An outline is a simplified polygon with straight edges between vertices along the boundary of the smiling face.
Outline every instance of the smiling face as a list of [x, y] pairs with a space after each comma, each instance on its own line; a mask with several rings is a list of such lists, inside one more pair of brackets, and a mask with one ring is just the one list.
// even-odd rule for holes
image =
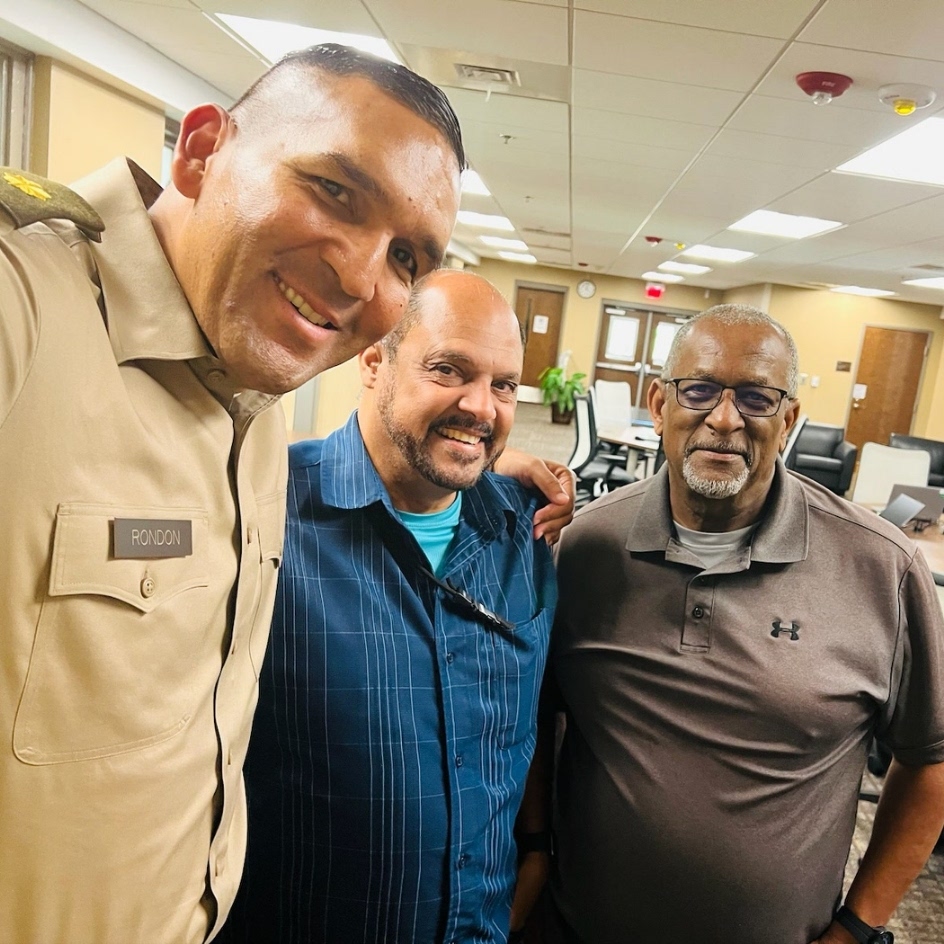
[[362, 76], [340, 77], [315, 69], [288, 69], [271, 79], [261, 100], [234, 118], [211, 106], [202, 106], [186, 116], [172, 171], [175, 188], [183, 196], [184, 220], [163, 243], [205, 336], [237, 383], [272, 394], [292, 390], [320, 371], [343, 362], [384, 335], [401, 316], [414, 281], [439, 265], [453, 226], [458, 203], [459, 165], [448, 143], [438, 130]]
[[[751, 524], [760, 514], [772, 480], [777, 456], [798, 414], [799, 402], [785, 397], [774, 415], [763, 417], [741, 416], [734, 403], [732, 390], [725, 390], [718, 405], [710, 411], [694, 411], [679, 404], [675, 386], [659, 379], [649, 390], [649, 404], [656, 432], [662, 435], [670, 481], [670, 496], [673, 515], [682, 525], [698, 530], [731, 530]], [[789, 352], [783, 337], [768, 325], [726, 324], [709, 318], [696, 324], [680, 346], [673, 372], [678, 377], [706, 379], [727, 386], [754, 384], [784, 389], [788, 388]]]
[[434, 274], [421, 288], [417, 321], [403, 338], [392, 359], [382, 344], [373, 346], [361, 356], [361, 373], [365, 388], [359, 413], [360, 428], [370, 455], [397, 509], [427, 513], [448, 506], [457, 490], [471, 487], [501, 454], [513, 422], [523, 354], [518, 321], [507, 303], [487, 281], [470, 274], [445, 271]]

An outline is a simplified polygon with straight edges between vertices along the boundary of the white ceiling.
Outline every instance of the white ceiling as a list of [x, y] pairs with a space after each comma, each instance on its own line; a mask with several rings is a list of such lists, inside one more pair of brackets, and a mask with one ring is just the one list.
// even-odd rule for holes
[[[832, 174], [836, 165], [944, 108], [944, 2], [929, 0], [564, 0], [81, 0], [89, 7], [234, 98], [264, 68], [257, 57], [230, 38], [204, 14], [233, 13], [385, 37], [406, 62], [445, 88], [461, 120], [471, 162], [491, 189], [493, 198], [464, 196], [465, 208], [508, 215], [539, 262], [633, 277], [678, 254], [674, 244], [703, 242], [755, 251], [756, 258], [688, 279], [688, 283], [719, 290], [757, 282], [854, 284], [897, 291], [902, 298], [941, 305], [944, 293], [901, 285], [902, 278], [932, 274], [914, 266], [944, 266], [944, 188]], [[824, 217], [847, 225], [821, 237], [797, 241], [725, 231], [731, 223], [759, 207]], [[909, 118], [899, 118], [877, 99], [880, 85], [915, 81], [937, 89], [939, 101]], [[815, 69], [851, 75], [853, 87], [829, 106], [817, 107], [795, 86], [794, 75]], [[515, 69], [522, 84], [511, 92], [488, 94], [457, 79], [455, 62]], [[493, 254], [461, 225], [455, 235], [481, 255]], [[644, 241], [647, 234], [663, 238], [656, 247]]]

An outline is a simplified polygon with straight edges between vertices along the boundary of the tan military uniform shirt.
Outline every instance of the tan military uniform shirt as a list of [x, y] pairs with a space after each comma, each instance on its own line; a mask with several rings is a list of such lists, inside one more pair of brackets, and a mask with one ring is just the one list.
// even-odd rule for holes
[[[283, 535], [286, 468], [284, 422], [273, 398], [234, 388], [209, 350], [155, 236], [145, 208], [159, 188], [137, 169], [120, 160], [82, 182], [77, 188], [103, 217], [107, 229], [98, 245], [67, 223], [35, 224], [20, 230], [0, 211], [0, 783], [0, 940], [6, 944], [186, 944], [203, 941], [225, 919], [239, 880], [245, 849], [245, 806], [241, 772], [270, 620]], [[159, 518], [192, 532], [192, 554], [135, 560], [115, 552], [115, 521]]]

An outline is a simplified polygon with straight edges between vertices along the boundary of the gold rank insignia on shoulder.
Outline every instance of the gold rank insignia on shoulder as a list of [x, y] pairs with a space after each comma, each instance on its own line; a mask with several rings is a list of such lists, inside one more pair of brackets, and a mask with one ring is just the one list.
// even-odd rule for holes
[[44, 178], [18, 169], [0, 167], [0, 207], [8, 213], [18, 229], [36, 222], [51, 219], [64, 219], [72, 222], [92, 240], [98, 241], [105, 227], [101, 217], [82, 197], [67, 187]]

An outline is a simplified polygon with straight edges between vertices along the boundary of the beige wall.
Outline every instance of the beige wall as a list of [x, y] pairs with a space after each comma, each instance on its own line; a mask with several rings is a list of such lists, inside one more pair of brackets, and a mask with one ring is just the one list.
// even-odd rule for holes
[[58, 181], [70, 183], [118, 156], [128, 155], [157, 180], [160, 176], [164, 129], [164, 112], [159, 104], [135, 98], [46, 57], [37, 57], [35, 73], [30, 170]]
[[[773, 285], [768, 312], [784, 324], [794, 337], [799, 351], [801, 372], [820, 377], [820, 386], [814, 389], [807, 383], [799, 388], [802, 410], [814, 421], [845, 425], [859, 353], [866, 325], [931, 331], [932, 341], [919, 394], [918, 408], [913, 433], [943, 439], [944, 426], [939, 405], [936, 417], [932, 415], [932, 404], [943, 404], [944, 384], [942, 357], [944, 345], [944, 327], [939, 307], [882, 298], [870, 298], [816, 290]], [[836, 372], [836, 361], [852, 361], [852, 372]]]

